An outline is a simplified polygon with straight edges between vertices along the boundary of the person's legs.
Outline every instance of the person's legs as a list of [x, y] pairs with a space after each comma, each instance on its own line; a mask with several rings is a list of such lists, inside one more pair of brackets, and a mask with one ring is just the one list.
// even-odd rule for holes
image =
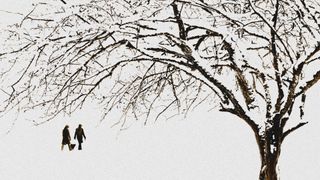
[[82, 141], [80, 140], [78, 140], [78, 150], [82, 150]]
[[62, 143], [61, 147], [61, 151], [63, 151], [64, 145]]
[[72, 150], [71, 145], [69, 142], [68, 147], [69, 147], [69, 151], [71, 151]]

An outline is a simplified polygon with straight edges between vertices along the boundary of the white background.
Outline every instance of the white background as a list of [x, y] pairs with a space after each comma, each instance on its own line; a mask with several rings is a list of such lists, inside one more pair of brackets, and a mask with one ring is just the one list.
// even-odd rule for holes
[[[112, 128], [107, 119], [104, 123], [99, 123], [98, 111], [88, 109], [77, 113], [70, 117], [60, 117], [50, 122], [40, 126], [34, 126], [22, 116], [8, 135], [0, 134], [0, 180], [68, 180], [72, 179], [85, 180], [171, 180], [257, 180], [260, 166], [258, 151], [253, 134], [248, 126], [240, 120], [231, 115], [214, 111], [208, 112], [198, 109], [191, 113], [186, 119], [179, 118], [143, 127], [138, 123], [126, 130], [121, 132], [116, 128]], [[315, 180], [320, 179], [320, 126], [319, 109], [320, 105], [319, 98], [320, 87], [318, 86], [311, 90], [307, 99], [304, 121], [309, 121], [309, 124], [290, 135], [283, 144], [281, 157], [279, 162], [281, 180]], [[62, 128], [68, 123], [72, 134], [79, 123], [83, 124], [88, 139], [83, 144], [85, 150], [68, 152], [66, 146], [63, 153], [60, 149]], [[31, 7], [31, 0], [0, 0], [0, 10], [26, 13]], [[0, 11], [0, 25], [16, 21], [22, 16]], [[0, 119], [2, 124], [7, 119]], [[294, 123], [300, 119], [292, 119]]]

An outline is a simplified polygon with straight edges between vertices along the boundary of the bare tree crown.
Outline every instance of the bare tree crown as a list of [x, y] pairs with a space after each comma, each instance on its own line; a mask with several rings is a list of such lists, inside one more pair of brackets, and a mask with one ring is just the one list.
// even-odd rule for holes
[[218, 2], [197, 0], [187, 1], [180, 0], [170, 1], [116, 1], [92, 0], [92, 2], [70, 6], [67, 2], [58, 4], [40, 3], [18, 23], [6, 29], [0, 58], [2, 65], [1, 78], [5, 85], [1, 87], [5, 102], [2, 111], [18, 107], [24, 110], [40, 107], [46, 109], [45, 116], [50, 119], [63, 112], [70, 113], [79, 108], [90, 98], [102, 104], [106, 114], [114, 107], [122, 107], [125, 113], [130, 114], [137, 118], [149, 116], [155, 109], [160, 117], [163, 112], [174, 109], [183, 113], [208, 98], [219, 102], [220, 110], [232, 113], [243, 119], [253, 128], [259, 128], [266, 125], [265, 118], [272, 124], [275, 116], [278, 115], [283, 127], [290, 115], [296, 99], [300, 96], [304, 104], [306, 91], [319, 80], [320, 72], [316, 67], [318, 63], [320, 46], [319, 39], [320, 28], [319, 21], [319, 5], [316, 1], [308, 0], [291, 1], [227, 0]]

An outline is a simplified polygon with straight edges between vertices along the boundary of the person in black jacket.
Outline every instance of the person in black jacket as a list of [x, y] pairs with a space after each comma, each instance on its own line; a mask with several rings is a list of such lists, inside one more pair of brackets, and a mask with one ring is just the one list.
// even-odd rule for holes
[[66, 125], [63, 130], [62, 133], [62, 143], [61, 150], [63, 150], [64, 146], [64, 145], [68, 145], [70, 151], [72, 150], [70, 144], [71, 136], [70, 138], [69, 128], [68, 130], [69, 126], [67, 125]]
[[81, 124], [79, 124], [78, 128], [76, 130], [74, 135], [74, 139], [77, 139], [78, 141], [78, 150], [82, 150], [83, 137], [85, 140], [86, 138], [86, 137], [83, 129]]

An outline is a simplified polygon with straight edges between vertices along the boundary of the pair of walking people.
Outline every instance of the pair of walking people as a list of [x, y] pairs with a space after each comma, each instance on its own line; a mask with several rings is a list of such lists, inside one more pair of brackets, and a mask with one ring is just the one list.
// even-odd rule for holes
[[[66, 125], [63, 130], [62, 135], [62, 143], [61, 150], [63, 150], [64, 146], [64, 145], [68, 145], [70, 152], [75, 146], [75, 144], [71, 144], [71, 138], [69, 130], [69, 126], [67, 125]], [[73, 138], [78, 140], [78, 150], [82, 150], [83, 137], [85, 140], [86, 138], [86, 137], [83, 129], [81, 124], [79, 124], [78, 128], [76, 128], [74, 136], [75, 137]]]

